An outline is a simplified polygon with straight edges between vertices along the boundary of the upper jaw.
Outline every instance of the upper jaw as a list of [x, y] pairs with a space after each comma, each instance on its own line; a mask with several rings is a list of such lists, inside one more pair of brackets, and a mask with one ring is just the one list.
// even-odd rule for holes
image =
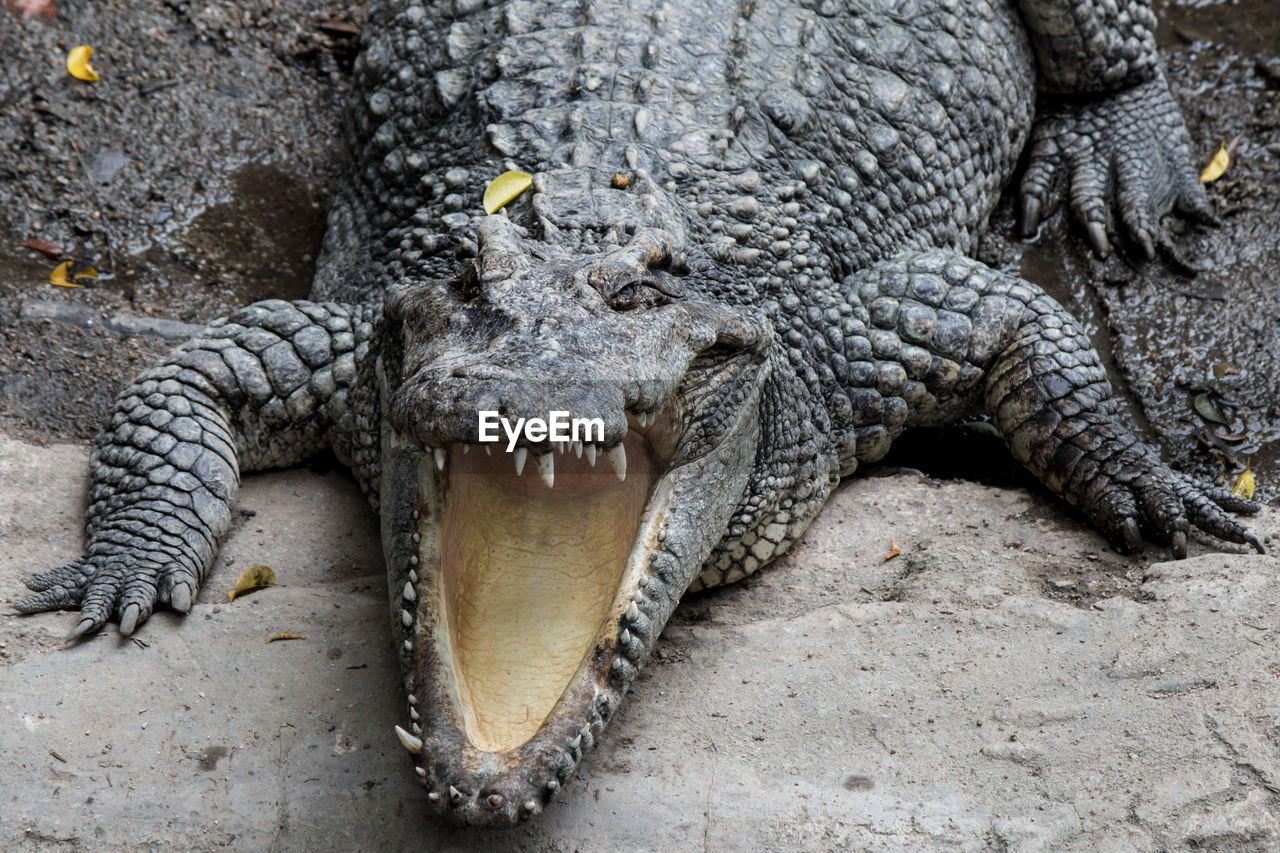
[[[489, 725], [479, 716], [510, 717], [510, 703], [502, 696], [477, 703], [470, 677], [472, 654], [459, 646], [478, 644], [459, 629], [460, 600], [483, 600], [476, 629], [482, 648], [503, 607], [505, 578], [459, 600], [458, 583], [486, 583], [483, 569], [463, 581], [458, 543], [449, 541], [449, 528], [457, 526], [457, 501], [467, 477], [478, 474], [477, 483], [488, 483], [489, 471], [474, 460], [489, 460], [504, 467], [492, 478], [515, 477], [516, 453], [507, 454], [505, 443], [491, 446], [492, 457], [456, 442], [446, 447], [419, 440], [384, 417], [382, 515], [392, 609], [410, 703], [409, 718], [398, 731], [433, 806], [447, 816], [472, 824], [514, 823], [540, 811], [598, 738], [677, 603], [727, 525], [754, 459], [756, 436], [755, 410], [767, 370], [755, 362], [734, 370], [749, 390], [713, 440], [686, 434], [690, 414], [681, 410], [683, 396], [672, 395], [652, 412], [627, 412], [629, 429], [622, 444], [628, 457], [625, 481], [599, 461], [596, 468], [619, 489], [629, 480], [640, 495], [637, 519], [620, 519], [633, 525], [625, 551], [598, 587], [603, 597], [587, 612], [580, 661], [570, 654], [564, 690], [532, 711], [546, 716], [541, 722]], [[592, 483], [574, 447], [556, 454], [548, 444], [525, 459], [524, 483], [494, 483], [497, 495], [523, 489], [551, 505], [558, 492]], [[517, 665], [526, 653], [534, 670], [560, 635], [539, 638], [535, 626], [516, 626], [527, 608], [510, 617]], [[555, 475], [549, 479], [537, 461], [540, 450], [551, 452]], [[547, 569], [506, 570], [515, 583]]]

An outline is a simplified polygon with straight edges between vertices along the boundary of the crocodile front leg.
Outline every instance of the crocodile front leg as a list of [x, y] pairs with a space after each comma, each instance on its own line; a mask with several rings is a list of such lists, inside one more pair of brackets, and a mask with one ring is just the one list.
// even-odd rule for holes
[[1187, 535], [1193, 526], [1222, 539], [1262, 549], [1258, 540], [1227, 512], [1256, 512], [1258, 506], [1172, 470], [1120, 421], [1106, 372], [1083, 329], [1058, 303], [1033, 284], [944, 250], [900, 257], [855, 274], [838, 289], [807, 292], [808, 308], [797, 315], [831, 319], [825, 335], [810, 337], [809, 359], [817, 359], [832, 416], [834, 436], [846, 474], [859, 462], [880, 458], [906, 426], [945, 424], [985, 407], [1016, 459], [1059, 495], [1078, 507], [1122, 551], [1140, 550], [1143, 534], [1168, 545], [1175, 557], [1185, 556]]
[[158, 602], [181, 612], [188, 611], [228, 528], [241, 472], [297, 464], [327, 445], [354, 468], [367, 493], [376, 494], [377, 451], [359, 437], [377, 435], [375, 405], [351, 406], [354, 395], [371, 392], [353, 389], [372, 337], [374, 313], [332, 303], [268, 300], [240, 309], [171, 353], [165, 363], [141, 374], [117, 399], [111, 418], [96, 439], [90, 462], [93, 481], [86, 524], [87, 544], [80, 559], [26, 581], [37, 594], [14, 605], [23, 613], [78, 607], [83, 614], [73, 633], [81, 635], [97, 630], [114, 617], [126, 635], [147, 619]]
[[1163, 75], [1155, 43], [1155, 18], [1145, 0], [1018, 0], [1036, 53], [1042, 95], [1032, 136], [1028, 167], [1021, 184], [1021, 226], [1025, 236], [1033, 236], [1041, 221], [1067, 199], [1071, 213], [1099, 255], [1109, 253], [1113, 236], [1123, 233], [1139, 255], [1150, 261], [1159, 247], [1175, 261], [1179, 258], [1160, 221], [1173, 210], [1195, 222], [1212, 223], [1216, 218], [1190, 161], [1190, 140], [1182, 116]]

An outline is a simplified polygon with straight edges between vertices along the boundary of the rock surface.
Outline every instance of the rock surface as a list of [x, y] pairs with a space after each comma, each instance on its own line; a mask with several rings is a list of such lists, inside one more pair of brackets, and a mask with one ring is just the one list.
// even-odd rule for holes
[[[294, 849], [603, 850], [781, 849], [1264, 850], [1280, 845], [1280, 668], [1274, 648], [1280, 632], [1280, 560], [1192, 547], [1192, 558], [1172, 564], [1154, 551], [1128, 561], [1040, 494], [899, 473], [846, 483], [790, 556], [742, 584], [685, 601], [600, 747], [545, 815], [516, 830], [467, 832], [432, 819], [389, 725], [402, 703], [386, 617], [384, 579], [373, 517], [344, 473], [305, 469], [248, 478], [234, 529], [191, 615], [158, 614], [129, 641], [112, 631], [69, 647], [70, 613], [0, 617], [0, 850]], [[88, 453], [77, 445], [38, 446], [0, 438], [0, 602], [22, 596], [22, 577], [77, 554]], [[226, 603], [238, 572], [259, 563], [273, 567], [281, 585]], [[1269, 507], [1251, 526], [1273, 550], [1280, 546], [1280, 513]], [[307, 639], [265, 643], [284, 630]], [[891, 538], [902, 554], [886, 561]]]

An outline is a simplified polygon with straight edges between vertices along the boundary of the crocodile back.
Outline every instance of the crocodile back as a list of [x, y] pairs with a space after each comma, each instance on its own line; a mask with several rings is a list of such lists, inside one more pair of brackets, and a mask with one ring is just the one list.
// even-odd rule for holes
[[[674, 229], [746, 268], [762, 298], [779, 297], [804, 274], [806, 287], [827, 282], [902, 250], [938, 246], [970, 248], [1025, 142], [1033, 107], [1034, 77], [1030, 52], [1016, 13], [1004, 2], [849, 2], [765, 3], [712, 0], [696, 3], [604, 0], [570, 3], [445, 0], [431, 5], [374, 4], [347, 117], [349, 180], [338, 190], [313, 292], [315, 299], [369, 301], [391, 282], [451, 277], [467, 244], [487, 181], [507, 169], [584, 176], [588, 185], [607, 186], [612, 174], [643, 170], [674, 202]], [[581, 217], [617, 215], [562, 179], [562, 204]]]

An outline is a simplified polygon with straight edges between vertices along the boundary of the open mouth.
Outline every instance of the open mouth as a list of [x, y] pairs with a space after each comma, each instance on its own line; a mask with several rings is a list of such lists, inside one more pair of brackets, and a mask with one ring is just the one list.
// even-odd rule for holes
[[651, 438], [661, 432], [634, 429], [606, 455], [592, 445], [571, 445], [530, 459], [489, 444], [490, 452], [457, 443], [448, 449], [442, 473], [438, 574], [439, 612], [445, 617], [448, 660], [455, 678], [460, 715], [472, 746], [484, 752], [505, 752], [525, 744], [543, 724], [595, 646], [617, 639], [609, 614], [619, 600], [630, 555], [637, 544], [646, 505], [664, 464]]
[[414, 500], [383, 514], [408, 523], [391, 536], [390, 561], [406, 568], [391, 579], [397, 596], [410, 706], [410, 727], [396, 729], [434, 803], [474, 823], [513, 820], [539, 810], [601, 731], [652, 639], [644, 590], [671, 501], [671, 463], [676, 445], [675, 416], [663, 411], [629, 416], [626, 438], [609, 448], [572, 442], [507, 451], [502, 443], [423, 448], [394, 433], [384, 477], [412, 477]]

